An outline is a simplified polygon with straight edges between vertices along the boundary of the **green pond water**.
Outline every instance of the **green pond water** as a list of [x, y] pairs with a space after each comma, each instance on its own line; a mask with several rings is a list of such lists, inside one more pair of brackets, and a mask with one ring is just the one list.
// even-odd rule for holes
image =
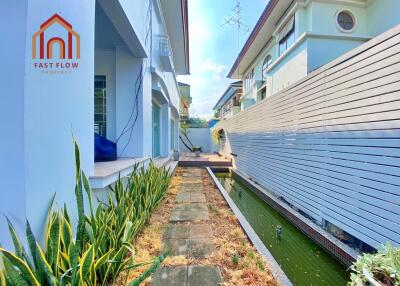
[[[216, 173], [217, 177], [265, 245], [274, 257], [293, 284], [297, 286], [322, 286], [326, 285], [339, 286], [345, 285], [349, 279], [349, 274], [346, 270], [346, 268], [300, 231], [275, 210], [263, 201], [248, 188], [236, 180], [231, 178], [229, 173]], [[282, 227], [281, 239], [277, 239], [276, 234], [276, 227], [278, 224]]]

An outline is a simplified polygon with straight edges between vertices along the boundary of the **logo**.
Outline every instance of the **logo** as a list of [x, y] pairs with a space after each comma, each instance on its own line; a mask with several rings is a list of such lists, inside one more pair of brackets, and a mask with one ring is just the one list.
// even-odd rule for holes
[[80, 59], [80, 37], [78, 33], [74, 31], [72, 25], [59, 15], [55, 14], [39, 26], [39, 30], [32, 35], [32, 51], [33, 67], [40, 70], [44, 73], [56, 74], [71, 73], [72, 69], [77, 69], [79, 66], [78, 60]]

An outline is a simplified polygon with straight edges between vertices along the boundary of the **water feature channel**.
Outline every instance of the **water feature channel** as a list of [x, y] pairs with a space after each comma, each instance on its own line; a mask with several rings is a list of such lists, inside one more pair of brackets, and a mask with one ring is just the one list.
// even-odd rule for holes
[[[231, 177], [229, 173], [216, 173], [217, 178], [241, 211], [265, 245], [274, 257], [293, 284], [297, 286], [341, 286], [345, 285], [349, 279], [349, 274], [344, 266], [294, 226], [274, 209], [262, 200], [248, 188], [235, 179]], [[277, 226], [281, 226], [281, 232], [280, 239], [277, 238]]]

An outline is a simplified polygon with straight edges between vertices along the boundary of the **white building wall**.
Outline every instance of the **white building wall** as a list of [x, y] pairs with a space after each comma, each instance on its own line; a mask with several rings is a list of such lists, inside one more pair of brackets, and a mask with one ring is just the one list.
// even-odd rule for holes
[[375, 36], [386, 31], [392, 27], [396, 25], [400, 24], [400, 15], [399, 11], [400, 7], [400, 1], [396, 0], [373, 0], [367, 9], [368, 23], [368, 31], [371, 35]]
[[[144, 75], [137, 102], [138, 116], [131, 135], [122, 137], [118, 144], [118, 154], [127, 157], [146, 157], [152, 155], [152, 82], [153, 76], [151, 66], [151, 38], [145, 39], [146, 27], [150, 23], [146, 16], [149, 1], [119, 1], [139, 39], [146, 48], [149, 57], [145, 59], [135, 57], [130, 49], [120, 46], [107, 50], [95, 49], [95, 1], [70, 0], [67, 5], [61, 1], [44, 0], [39, 2], [4, 1], [0, 3], [0, 21], [13, 23], [13, 30], [3, 24], [0, 29], [3, 38], [7, 39], [7, 45], [0, 45], [0, 58], [7, 68], [0, 72], [4, 94], [0, 98], [0, 114], [2, 134], [7, 134], [0, 143], [0, 177], [7, 192], [0, 201], [0, 211], [10, 217], [20, 233], [25, 226], [25, 217], [29, 220], [38, 239], [41, 240], [48, 207], [53, 194], [57, 193], [56, 201], [58, 206], [67, 205], [74, 221], [76, 210], [74, 190], [75, 181], [74, 156], [72, 138], [72, 133], [80, 146], [82, 168], [90, 177], [94, 172], [94, 76], [104, 74], [107, 78], [107, 120], [108, 138], [115, 141], [121, 133], [128, 120], [135, 102], [135, 81], [140, 71], [141, 64], [144, 63]], [[39, 30], [40, 25], [57, 12], [71, 24], [80, 37], [80, 59], [72, 59], [80, 66], [63, 74], [53, 74], [45, 73], [33, 65], [32, 52], [32, 35]], [[171, 118], [175, 117], [175, 143], [177, 144], [179, 97], [174, 73], [164, 73], [164, 69], [158, 60], [154, 60], [155, 65], [163, 75], [170, 99], [165, 108], [163, 120], [164, 127], [162, 140], [163, 156], [170, 156], [172, 148], [170, 130]], [[4, 246], [10, 246], [4, 219], [0, 216], [0, 243]], [[64, 63], [71, 60], [58, 60], [59, 47], [55, 46], [54, 51], [56, 55], [54, 61]], [[129, 141], [123, 155], [122, 150]], [[159, 28], [164, 24], [159, 21]], [[155, 6], [156, 1], [150, 1]]]
[[[36, 233], [41, 235], [52, 194], [57, 193], [56, 200], [60, 206], [65, 202], [74, 217], [76, 206], [74, 194], [74, 156], [72, 138], [73, 133], [80, 146], [82, 167], [89, 175], [93, 173], [94, 150], [93, 125], [93, 116], [94, 105], [93, 100], [94, 88], [93, 84], [94, 66], [94, 1], [71, 0], [67, 6], [63, 2], [48, 0], [39, 2], [29, 2], [25, 52], [26, 65], [25, 70], [24, 126], [25, 138], [25, 183], [26, 215]], [[79, 67], [66, 74], [46, 74], [34, 68], [32, 57], [32, 35], [38, 30], [40, 25], [55, 13], [59, 13], [72, 24], [73, 28], [80, 36], [81, 59], [77, 60]], [[19, 180], [20, 173], [15, 173], [15, 180]], [[61, 60], [55, 59], [56, 61], [67, 62]]]
[[[219, 146], [213, 143], [211, 135], [211, 131], [209, 127], [205, 127], [203, 128], [188, 128], [187, 133], [188, 137], [195, 147], [200, 147], [202, 148], [202, 152], [208, 153], [212, 153], [218, 151], [219, 151]], [[189, 152], [189, 150], [185, 147], [181, 141], [180, 142], [180, 151], [183, 152]]]
[[[0, 176], [2, 183], [2, 187], [0, 203], [0, 210], [15, 223], [16, 228], [21, 234], [24, 229], [26, 216], [25, 209], [26, 200], [25, 195], [25, 170], [24, 166], [25, 156], [24, 131], [24, 93], [25, 51], [27, 13], [28, 5], [26, 1], [15, 1], [15, 5], [10, 5], [9, 1], [0, 1], [0, 13], [2, 20], [8, 23], [13, 23], [13, 27], [11, 30], [9, 25], [0, 25], [0, 32], [3, 41], [0, 47], [0, 57], [3, 67], [0, 71], [0, 81], [2, 88], [2, 93], [0, 97], [0, 125], [1, 129], [0, 150]], [[7, 225], [4, 216], [0, 215], [0, 232], [1, 242], [4, 247], [11, 247], [11, 240], [8, 235], [2, 235], [8, 233]], [[7, 11], [7, 13], [1, 13], [1, 11]], [[12, 49], [7, 45], [13, 45]]]
[[[117, 145], [118, 156], [123, 157], [143, 157], [143, 142], [139, 138], [143, 132], [143, 120], [144, 116], [143, 105], [143, 89], [145, 85], [139, 90], [137, 85], [135, 84], [138, 77], [140, 77], [142, 59], [134, 57], [126, 47], [117, 47], [116, 52], [116, 132], [117, 136], [122, 136], [121, 137]], [[133, 118], [137, 118], [135, 123], [133, 126]], [[137, 106], [136, 103], [136, 95], [137, 97]]]
[[[353, 36], [358, 35], [362, 35], [366, 36], [368, 34], [367, 27], [367, 11], [366, 7], [361, 7], [357, 5], [351, 5], [332, 1], [337, 3], [321, 2], [314, 1], [306, 8], [310, 10], [309, 17], [312, 17], [311, 23], [312, 21], [311, 31], [315, 33], [331, 35], [349, 35]], [[351, 12], [354, 16], [356, 21], [356, 25], [354, 31], [350, 33], [343, 32], [338, 28], [336, 16], [338, 12], [343, 10], [347, 10]]]

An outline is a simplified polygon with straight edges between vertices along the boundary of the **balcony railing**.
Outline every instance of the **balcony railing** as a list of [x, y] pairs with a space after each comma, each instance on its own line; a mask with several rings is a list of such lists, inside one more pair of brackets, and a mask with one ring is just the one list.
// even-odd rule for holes
[[160, 35], [156, 35], [154, 38], [153, 46], [155, 51], [160, 58], [163, 65], [166, 71], [173, 71], [173, 67], [172, 56], [173, 54], [168, 36]]

